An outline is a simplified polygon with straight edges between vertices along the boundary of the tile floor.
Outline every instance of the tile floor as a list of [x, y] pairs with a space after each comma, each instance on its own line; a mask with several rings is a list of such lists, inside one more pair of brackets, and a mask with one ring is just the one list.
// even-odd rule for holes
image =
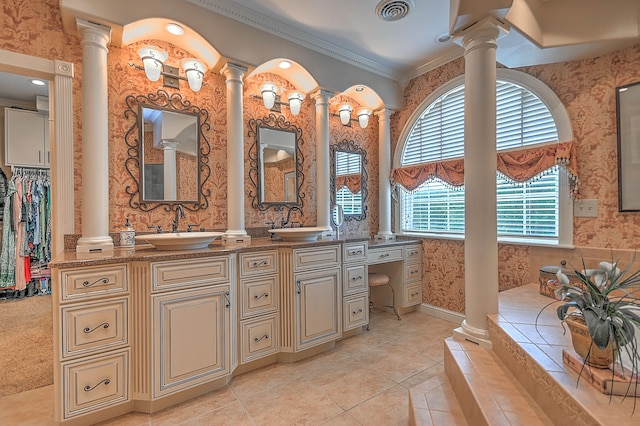
[[[235, 377], [228, 386], [190, 401], [166, 409], [152, 415], [132, 413], [102, 424], [107, 425], [370, 425], [407, 425], [409, 421], [408, 402], [408, 388], [429, 380], [440, 393], [430, 412], [434, 425], [467, 425], [452, 390], [446, 379], [443, 366], [444, 340], [457, 325], [431, 316], [416, 312], [404, 315], [402, 321], [397, 321], [392, 314], [373, 310], [371, 318], [371, 330], [339, 342], [333, 350], [293, 364], [276, 364]], [[0, 399], [0, 424], [13, 425], [41, 425], [52, 424], [52, 387], [46, 387], [23, 394]]]

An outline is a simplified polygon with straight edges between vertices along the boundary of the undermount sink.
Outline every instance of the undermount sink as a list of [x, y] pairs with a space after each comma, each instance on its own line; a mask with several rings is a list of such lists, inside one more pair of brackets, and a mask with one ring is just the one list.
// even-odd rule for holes
[[135, 237], [136, 240], [151, 244], [159, 250], [177, 250], [200, 249], [206, 248], [208, 245], [218, 237], [219, 237], [225, 234], [221, 232], [179, 232], [175, 233], [167, 233], [140, 235]]
[[267, 231], [273, 234], [274, 233], [284, 241], [299, 242], [310, 241], [314, 241], [327, 229], [318, 227], [301, 227], [297, 228], [290, 228], [270, 229]]

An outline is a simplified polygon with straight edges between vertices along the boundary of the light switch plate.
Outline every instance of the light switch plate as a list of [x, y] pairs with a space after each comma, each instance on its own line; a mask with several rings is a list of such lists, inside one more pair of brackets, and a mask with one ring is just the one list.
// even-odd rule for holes
[[598, 199], [583, 199], [581, 200], [574, 200], [574, 217], [598, 217]]

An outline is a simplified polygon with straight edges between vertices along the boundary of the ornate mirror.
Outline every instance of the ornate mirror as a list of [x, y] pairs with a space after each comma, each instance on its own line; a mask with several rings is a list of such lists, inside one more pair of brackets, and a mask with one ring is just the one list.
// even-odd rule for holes
[[368, 195], [367, 184], [367, 174], [365, 166], [368, 162], [366, 156], [366, 151], [358, 147], [353, 140], [344, 140], [331, 146], [331, 190], [332, 204], [341, 205], [343, 212], [344, 220], [362, 220], [366, 218], [366, 213], [367, 207], [365, 203]]
[[254, 141], [249, 151], [250, 166], [249, 179], [254, 188], [249, 194], [254, 208], [263, 211], [272, 208], [278, 212], [295, 206], [302, 207], [305, 195], [300, 191], [304, 178], [302, 171], [303, 157], [300, 148], [303, 143], [301, 129], [287, 121], [284, 117], [271, 114], [263, 119], [250, 119], [248, 136]]
[[132, 124], [125, 136], [125, 142], [128, 147], [128, 157], [125, 161], [125, 168], [134, 181], [134, 185], [126, 187], [126, 191], [130, 196], [129, 206], [146, 211], [150, 211], [162, 206], [169, 209], [172, 204], [181, 203], [185, 209], [193, 211], [207, 208], [210, 191], [204, 192], [204, 185], [210, 175], [209, 158], [210, 146], [203, 130], [209, 130], [208, 112], [183, 99], [180, 94], [169, 94], [162, 89], [155, 94], [132, 96], [126, 98], [127, 108], [124, 117], [132, 119]]

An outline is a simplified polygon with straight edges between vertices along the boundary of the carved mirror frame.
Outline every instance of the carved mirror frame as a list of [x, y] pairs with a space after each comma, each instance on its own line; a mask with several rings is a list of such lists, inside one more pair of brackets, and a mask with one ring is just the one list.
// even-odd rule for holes
[[368, 163], [366, 151], [358, 146], [354, 140], [346, 140], [346, 139], [330, 146], [330, 154], [331, 158], [330, 165], [331, 205], [336, 204], [336, 182], [335, 159], [336, 152], [341, 152], [352, 153], [361, 155], [361, 181], [362, 203], [362, 214], [350, 214], [344, 213], [344, 220], [348, 221], [355, 220], [360, 221], [366, 219], [368, 207], [366, 203], [368, 195], [367, 180], [368, 182], [368, 175], [365, 167]]
[[[249, 130], [247, 136], [253, 140], [248, 154], [250, 163], [249, 176], [250, 183], [253, 187], [249, 194], [252, 207], [260, 211], [265, 211], [272, 208], [276, 211], [287, 211], [293, 207], [303, 207], [303, 201], [306, 196], [301, 190], [304, 179], [303, 169], [304, 157], [301, 151], [301, 147], [304, 143], [302, 137], [302, 130], [298, 127], [286, 120], [285, 116], [277, 116], [272, 113], [265, 117], [249, 120], [248, 124]], [[297, 202], [264, 202], [260, 200], [261, 187], [260, 186], [260, 152], [259, 129], [264, 128], [292, 132], [295, 136], [295, 148], [296, 156], [295, 167]]]
[[[127, 157], [125, 161], [125, 169], [133, 181], [133, 185], [126, 186], [125, 191], [130, 197], [129, 202], [130, 207], [147, 212], [163, 207], [166, 211], [170, 211], [173, 205], [182, 204], [184, 208], [190, 211], [205, 210], [208, 206], [208, 199], [211, 195], [211, 190], [205, 190], [204, 187], [211, 174], [211, 170], [209, 164], [210, 144], [205, 134], [210, 128], [208, 111], [191, 104], [189, 100], [184, 100], [179, 93], [170, 94], [164, 90], [160, 89], [155, 93], [151, 93], [147, 95], [130, 95], [126, 97], [127, 108], [124, 112], [125, 119], [131, 119], [132, 123], [125, 135], [125, 142], [127, 146]], [[140, 191], [141, 161], [143, 149], [143, 141], [140, 112], [143, 105], [163, 110], [188, 113], [196, 116], [199, 122], [198, 129], [198, 156], [197, 163], [198, 171], [197, 176], [198, 198], [197, 202], [173, 201], [145, 201]]]

